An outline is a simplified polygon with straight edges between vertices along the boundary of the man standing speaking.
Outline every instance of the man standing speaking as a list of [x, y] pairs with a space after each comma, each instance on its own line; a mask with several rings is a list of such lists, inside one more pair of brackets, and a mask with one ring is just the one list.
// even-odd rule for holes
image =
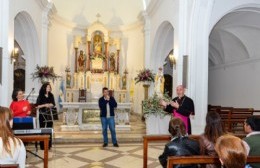
[[185, 89], [182, 85], [178, 85], [176, 89], [177, 97], [176, 97], [169, 103], [168, 103], [163, 100], [161, 100], [160, 104], [165, 108], [165, 112], [166, 111], [173, 114], [173, 117], [176, 117], [181, 119], [184, 123], [186, 127], [186, 132], [187, 130], [188, 134], [191, 134], [191, 124], [189, 116], [191, 115], [195, 115], [194, 106], [193, 100], [185, 95]]
[[117, 103], [113, 96], [110, 97], [108, 88], [104, 87], [102, 91], [103, 91], [103, 95], [99, 100], [100, 115], [102, 127], [103, 141], [104, 139], [103, 147], [107, 147], [108, 145], [108, 141], [107, 130], [108, 126], [111, 133], [112, 141], [114, 147], [119, 147], [116, 136], [115, 125], [114, 114], [115, 116], [114, 110], [117, 106]]

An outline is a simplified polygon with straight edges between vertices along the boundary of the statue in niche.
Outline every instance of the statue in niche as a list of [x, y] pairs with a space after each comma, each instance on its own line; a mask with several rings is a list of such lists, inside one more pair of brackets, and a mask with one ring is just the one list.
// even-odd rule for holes
[[102, 53], [102, 39], [100, 35], [95, 35], [94, 38], [94, 51], [97, 55], [98, 54]]
[[159, 68], [159, 70], [155, 77], [155, 89], [154, 89], [156, 94], [160, 97], [162, 97], [164, 92], [164, 83], [165, 81], [162, 68]]
[[109, 59], [110, 65], [109, 63], [110, 67], [109, 66], [110, 70], [111, 71], [115, 71], [115, 54], [113, 53], [112, 52]]
[[80, 50], [80, 53], [78, 57], [78, 71], [84, 71], [85, 57], [83, 51], [84, 50]]

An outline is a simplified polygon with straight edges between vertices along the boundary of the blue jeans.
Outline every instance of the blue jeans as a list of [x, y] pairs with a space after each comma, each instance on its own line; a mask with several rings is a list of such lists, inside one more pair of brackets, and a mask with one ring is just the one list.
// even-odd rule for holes
[[101, 117], [102, 131], [104, 143], [108, 144], [106, 143], [108, 143], [108, 140], [107, 129], [109, 125], [109, 131], [110, 129], [112, 139], [112, 143], [115, 144], [117, 143], [116, 134], [115, 127], [115, 123], [114, 116], [110, 116], [109, 118], [103, 117]]

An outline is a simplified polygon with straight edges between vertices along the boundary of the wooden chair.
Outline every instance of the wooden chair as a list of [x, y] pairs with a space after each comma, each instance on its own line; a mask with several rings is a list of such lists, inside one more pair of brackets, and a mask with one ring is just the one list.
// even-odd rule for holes
[[79, 89], [79, 95], [78, 102], [86, 102], [87, 100], [87, 96], [86, 89]]
[[[168, 157], [167, 168], [173, 168], [174, 165], [184, 164], [182, 165], [189, 164], [220, 164], [219, 158], [217, 157], [207, 156], [201, 155], [197, 155], [199, 156], [174, 156]], [[247, 159], [247, 163], [260, 163], [260, 156], [249, 156]]]
[[0, 168], [19, 168], [19, 164], [0, 164]]

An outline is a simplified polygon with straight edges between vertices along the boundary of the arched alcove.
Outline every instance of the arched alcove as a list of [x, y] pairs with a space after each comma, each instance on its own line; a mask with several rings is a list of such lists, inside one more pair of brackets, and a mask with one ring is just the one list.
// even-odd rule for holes
[[174, 42], [174, 29], [171, 23], [167, 21], [165, 21], [161, 23], [161, 24], [158, 28], [154, 39], [152, 53], [151, 52], [152, 58], [151, 57], [152, 62], [152, 66], [154, 70], [157, 70], [158, 68], [163, 66], [165, 59], [173, 48]]
[[34, 70], [36, 66], [36, 64], [40, 62], [40, 56], [41, 52], [39, 46], [39, 41], [35, 25], [31, 17], [27, 12], [23, 11], [17, 14], [14, 20], [14, 38], [17, 42], [22, 50], [24, 55], [23, 56], [26, 61], [25, 70], [25, 91], [27, 92], [32, 89], [31, 88], [39, 86], [37, 82], [33, 82], [31, 78], [31, 74]]
[[208, 89], [209, 104], [215, 104], [225, 106], [248, 107], [260, 107], [253, 99], [253, 97], [260, 97], [260, 79], [257, 77], [260, 72], [260, 46], [260, 8], [243, 8], [232, 11], [221, 18], [213, 28], [209, 37], [209, 91]]

